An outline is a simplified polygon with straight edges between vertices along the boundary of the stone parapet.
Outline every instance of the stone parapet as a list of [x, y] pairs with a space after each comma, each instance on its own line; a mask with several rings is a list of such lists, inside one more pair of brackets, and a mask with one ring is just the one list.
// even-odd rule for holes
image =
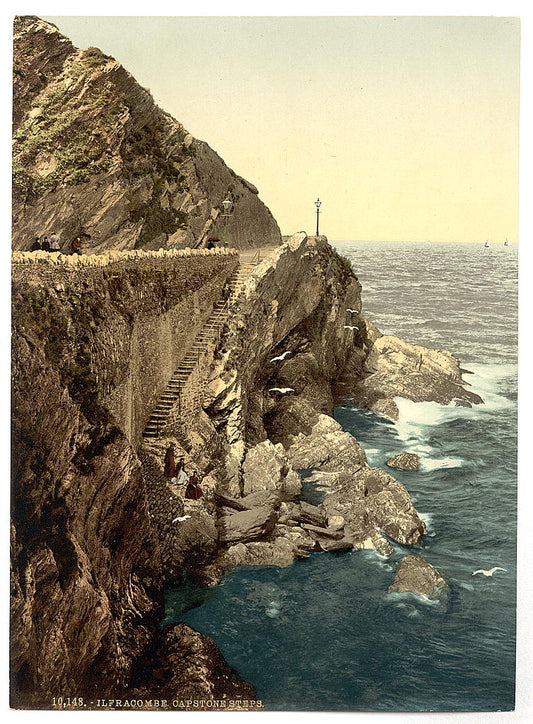
[[218, 247], [210, 249], [163, 249], [146, 251], [141, 249], [120, 251], [114, 250], [99, 254], [74, 254], [66, 255], [59, 252], [37, 251], [13, 251], [12, 256], [12, 264], [39, 264], [62, 265], [73, 267], [103, 267], [113, 263], [161, 259], [171, 259], [207, 256], [216, 256], [239, 255], [238, 250], [231, 248]]

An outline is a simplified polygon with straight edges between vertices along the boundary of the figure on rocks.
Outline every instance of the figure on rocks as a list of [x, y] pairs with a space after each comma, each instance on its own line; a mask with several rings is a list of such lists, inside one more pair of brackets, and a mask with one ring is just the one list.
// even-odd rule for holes
[[171, 442], [168, 447], [165, 454], [164, 461], [164, 476], [169, 479], [175, 478], [176, 473], [176, 464], [174, 450], [175, 452], [175, 443]]
[[175, 478], [171, 481], [179, 485], [186, 485], [189, 481], [189, 477], [186, 472], [184, 466], [183, 460], [180, 460], [178, 463], [175, 474]]
[[200, 487], [198, 475], [194, 471], [190, 476], [185, 493], [185, 498], [196, 500], [203, 496], [203, 493]]

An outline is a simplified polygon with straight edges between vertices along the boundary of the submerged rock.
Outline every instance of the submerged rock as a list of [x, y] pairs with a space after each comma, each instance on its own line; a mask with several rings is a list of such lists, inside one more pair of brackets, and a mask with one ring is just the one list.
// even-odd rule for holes
[[446, 587], [446, 583], [435, 568], [422, 558], [412, 556], [408, 556], [401, 559], [393, 582], [387, 592], [411, 592], [423, 595], [431, 595], [442, 590]]
[[404, 470], [419, 470], [419, 456], [414, 453], [402, 452], [390, 458], [386, 463], [389, 467]]

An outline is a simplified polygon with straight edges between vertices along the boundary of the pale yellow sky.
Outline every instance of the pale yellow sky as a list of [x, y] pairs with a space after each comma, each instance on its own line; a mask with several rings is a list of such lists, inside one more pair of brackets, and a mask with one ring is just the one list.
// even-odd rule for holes
[[473, 17], [93, 17], [45, 16], [79, 47], [95, 46], [119, 60], [152, 93], [156, 101], [195, 136], [208, 142], [236, 172], [253, 182], [285, 233], [315, 230], [315, 198], [321, 197], [321, 230], [332, 240], [419, 240], [452, 241], [517, 240], [520, 24], [517, 18]]

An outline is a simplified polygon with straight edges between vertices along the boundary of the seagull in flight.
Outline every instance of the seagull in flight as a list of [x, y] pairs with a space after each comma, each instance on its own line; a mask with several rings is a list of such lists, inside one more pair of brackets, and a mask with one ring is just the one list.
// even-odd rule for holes
[[190, 515], [185, 515], [183, 516], [179, 516], [173, 519], [171, 523], [182, 522], [191, 517]]
[[354, 330], [354, 329], [359, 330], [359, 328], [358, 326], [344, 325], [344, 328], [346, 328]]
[[273, 387], [275, 388], [270, 388], [269, 391], [271, 392], [275, 391], [281, 393], [279, 394], [284, 394], [290, 392], [294, 392], [294, 389], [292, 388], [283, 388]]
[[482, 574], [487, 577], [489, 576], [492, 577], [494, 573], [494, 572], [498, 570], [507, 572], [507, 569], [505, 569], [501, 567], [494, 567], [489, 570], [480, 569], [473, 572], [472, 575], [481, 574]]
[[359, 310], [347, 308], [349, 309], [345, 310], [353, 314], [359, 314]]
[[290, 351], [286, 351], [279, 356], [275, 357], [270, 360], [270, 362], [278, 361], [282, 361], [284, 360], [286, 356], [290, 354]]

